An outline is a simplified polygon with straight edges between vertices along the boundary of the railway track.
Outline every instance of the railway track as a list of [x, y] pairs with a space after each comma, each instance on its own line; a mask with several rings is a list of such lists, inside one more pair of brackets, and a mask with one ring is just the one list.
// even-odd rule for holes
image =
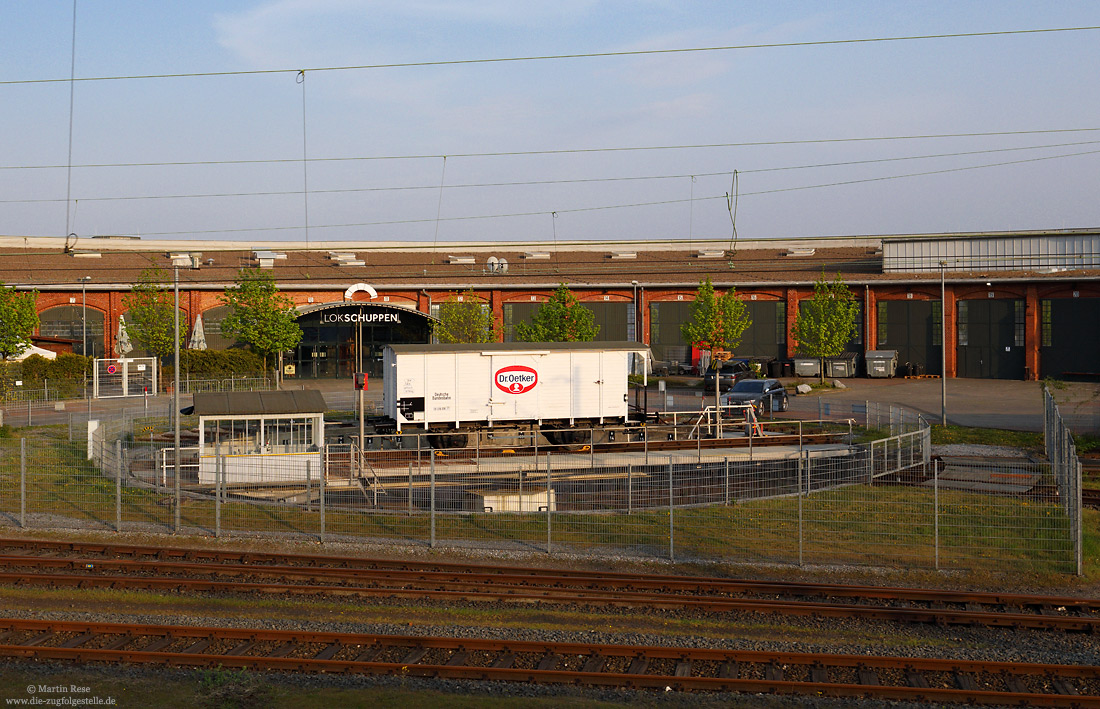
[[15, 586], [136, 589], [198, 593], [263, 593], [460, 602], [501, 602], [648, 608], [680, 613], [749, 612], [903, 622], [1093, 632], [1100, 629], [1100, 599], [729, 579], [709, 577], [656, 575], [393, 560], [148, 547], [89, 543], [0, 539], [0, 583]]
[[[440, 463], [464, 463], [478, 459], [501, 457], [532, 456], [542, 453], [572, 453], [591, 450], [594, 454], [642, 452], [657, 453], [690, 450], [708, 450], [728, 448], [799, 445], [800, 440], [803, 445], [818, 445], [842, 442], [848, 437], [848, 431], [834, 433], [798, 434], [769, 433], [763, 436], [746, 437], [693, 439], [689, 440], [662, 440], [607, 442], [597, 443], [593, 446], [587, 445], [492, 448], [421, 449], [420, 454], [426, 456], [436, 453]], [[418, 453], [417, 449], [366, 450], [365, 456], [373, 465], [415, 459]], [[740, 430], [744, 424], [725, 424], [731, 430]]]
[[780, 652], [734, 651], [680, 647], [634, 646], [228, 628], [34, 620], [0, 619], [0, 656], [27, 659], [233, 668], [302, 673], [350, 673], [665, 690], [794, 694], [976, 704], [1058, 707], [1100, 707], [1100, 668], [1093, 666]]

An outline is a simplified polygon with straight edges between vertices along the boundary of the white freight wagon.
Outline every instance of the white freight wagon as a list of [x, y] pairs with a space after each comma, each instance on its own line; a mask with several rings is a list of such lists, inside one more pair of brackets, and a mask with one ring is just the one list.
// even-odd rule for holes
[[601, 342], [597, 343], [501, 343], [445, 345], [390, 345], [383, 352], [383, 415], [395, 422], [398, 430], [410, 426], [427, 430], [469, 430], [520, 423], [569, 425], [628, 422], [628, 375], [635, 372], [645, 377], [652, 361], [649, 346], [634, 342]]

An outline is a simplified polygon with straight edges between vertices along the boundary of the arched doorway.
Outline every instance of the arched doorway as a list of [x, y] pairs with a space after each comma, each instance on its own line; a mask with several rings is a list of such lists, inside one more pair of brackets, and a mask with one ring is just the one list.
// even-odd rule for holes
[[391, 344], [426, 344], [431, 342], [432, 323], [436, 320], [416, 310], [388, 305], [354, 302], [343, 302], [311, 305], [299, 308], [298, 323], [303, 332], [303, 338], [293, 356], [297, 378], [330, 378], [351, 377], [355, 371], [366, 371], [372, 377], [381, 376], [382, 347]]
[[[105, 331], [104, 326], [104, 314], [99, 310], [79, 305], [64, 305], [48, 308], [39, 313], [39, 335], [73, 341], [73, 353], [99, 357], [104, 356]], [[84, 344], [86, 340], [87, 344], [86, 350]]]

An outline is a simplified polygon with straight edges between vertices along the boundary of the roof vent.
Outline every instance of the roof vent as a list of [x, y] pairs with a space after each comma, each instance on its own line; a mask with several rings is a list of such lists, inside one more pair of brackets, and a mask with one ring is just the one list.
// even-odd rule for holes
[[71, 255], [76, 258], [101, 258], [101, 252], [72, 252]]
[[274, 267], [274, 260], [285, 260], [287, 257], [285, 253], [266, 250], [256, 250], [252, 252], [253, 260], [258, 263], [259, 268], [264, 269], [270, 269]]
[[365, 261], [356, 257], [358, 256], [353, 252], [329, 252], [330, 260], [335, 261], [337, 266], [365, 266]]
[[523, 258], [526, 260], [549, 260], [551, 256], [550, 252], [540, 251], [533, 252], [525, 252]]
[[614, 260], [622, 260], [637, 259], [637, 253], [632, 251], [619, 251], [610, 253], [610, 258]]
[[788, 248], [785, 255], [792, 257], [802, 257], [811, 256], [815, 254], [816, 249], [807, 247], [796, 247], [794, 248]]
[[491, 256], [487, 259], [486, 266], [488, 272], [496, 274], [502, 274], [508, 272], [508, 261], [502, 257]]
[[722, 258], [726, 255], [724, 250], [705, 250], [701, 249], [695, 252], [695, 257], [703, 259]]
[[472, 256], [461, 256], [449, 255], [447, 258], [447, 262], [450, 264], [474, 264], [476, 259]]

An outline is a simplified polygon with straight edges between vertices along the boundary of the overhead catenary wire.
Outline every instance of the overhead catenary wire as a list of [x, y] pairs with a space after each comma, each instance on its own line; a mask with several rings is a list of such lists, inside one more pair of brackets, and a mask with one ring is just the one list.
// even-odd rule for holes
[[[1058, 148], [1100, 144], [1100, 140], [1094, 140], [952, 152], [828, 162], [738, 170], [738, 174], [753, 174], [878, 164], [909, 161]], [[465, 183], [453, 183], [445, 185], [446, 190], [474, 188], [576, 184], [639, 181], [672, 180], [733, 175], [731, 170], [724, 171], [668, 174], [510, 181]], [[293, 196], [301, 193], [296, 190], [270, 190], [264, 191], [200, 193], [157, 195], [84, 196], [79, 199], [90, 202], [179, 199], [220, 198], [262, 196]], [[309, 190], [314, 194], [328, 194], [439, 190], [440, 184], [424, 184], [369, 187], [318, 189]], [[0, 199], [0, 204], [25, 204], [59, 202], [61, 198], [16, 199]]]
[[[483, 58], [311, 67], [305, 70], [312, 72], [356, 71], [405, 68], [495, 64], [548, 61], [701, 53], [864, 44], [975, 38], [1079, 32], [1100, 30], [1100, 26], [1084, 26], [1011, 30], [854, 38], [830, 40], [817, 40], [731, 45], [629, 50]], [[302, 69], [283, 69], [247, 70], [99, 76], [79, 77], [76, 81], [89, 82], [214, 77], [249, 76], [280, 74], [296, 74]], [[53, 83], [60, 83], [68, 79], [47, 79], [0, 80], [0, 86]]]
[[[498, 151], [466, 153], [448, 152], [446, 156], [452, 158], [480, 158], [627, 152], [756, 147], [839, 144], [887, 141], [911, 141], [941, 139], [1018, 136], [1100, 132], [1100, 127], [1079, 127], [1007, 131], [979, 132], [826, 138], [663, 145]], [[108, 168], [231, 165], [257, 165], [300, 162], [301, 158], [276, 158], [225, 160], [169, 161], [74, 164], [73, 168]], [[409, 160], [432, 160], [444, 158], [444, 154], [425, 153], [419, 154], [328, 157], [309, 158], [309, 162], [321, 163], [328, 162]], [[43, 164], [39, 165], [0, 165], [0, 170], [62, 169], [68, 166], [63, 164]]]
[[[993, 163], [895, 175], [864, 178], [818, 184], [779, 188], [741, 193], [741, 196], [754, 196], [910, 178], [939, 174], [943, 174], [1029, 163], [1097, 154], [1100, 150], [1092, 150], [1053, 156], [1048, 156]], [[571, 208], [554, 210], [554, 214], [571, 214], [609, 210], [648, 207], [678, 204], [688, 201], [684, 197], [660, 200]], [[251, 227], [174, 231], [142, 232], [146, 236], [164, 236], [288, 231], [297, 228], [292, 226], [274, 226], [270, 227]], [[549, 209], [495, 214], [467, 215], [436, 217], [438, 221], [463, 221], [541, 216], [551, 214]], [[314, 229], [385, 226], [431, 222], [431, 218], [383, 220], [314, 225]], [[727, 199], [727, 194], [694, 198], [700, 201]]]
[[69, 205], [71, 197], [72, 174], [73, 130], [75, 110], [75, 57], [76, 35], [76, 15], [77, 9], [76, 0], [73, 0], [73, 13], [71, 47], [71, 60], [68, 129], [67, 177], [66, 182], [66, 193], [65, 204], [66, 216], [65, 235], [72, 233], [70, 220]]

